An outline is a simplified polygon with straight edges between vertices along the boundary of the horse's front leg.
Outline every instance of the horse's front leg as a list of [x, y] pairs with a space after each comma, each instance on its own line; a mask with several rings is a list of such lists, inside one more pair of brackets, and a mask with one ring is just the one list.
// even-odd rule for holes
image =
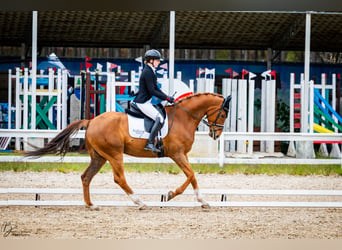
[[185, 182], [173, 192], [174, 191], [170, 191], [168, 194], [168, 201], [172, 199], [178, 195], [183, 193], [190, 183], [191, 183], [195, 193], [197, 201], [201, 203], [202, 208], [207, 208], [211, 207], [209, 205], [204, 199], [200, 193], [194, 171], [192, 169], [189, 163], [187, 155], [183, 154], [172, 157], [171, 157], [175, 162], [181, 169], [183, 171], [187, 178]]
[[133, 191], [127, 183], [124, 173], [123, 162], [123, 155], [120, 155], [109, 160], [110, 164], [111, 164], [114, 176], [114, 182], [120, 186], [131, 199], [136, 205], [138, 205], [139, 210], [142, 210], [146, 208], [146, 205], [135, 195]]

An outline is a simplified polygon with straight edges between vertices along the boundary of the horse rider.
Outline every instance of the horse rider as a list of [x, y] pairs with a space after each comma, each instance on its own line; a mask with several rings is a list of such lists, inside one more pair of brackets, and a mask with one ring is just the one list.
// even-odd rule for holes
[[133, 101], [136, 105], [143, 113], [154, 121], [146, 146], [144, 148], [145, 150], [149, 150], [155, 153], [160, 151], [160, 149], [156, 148], [154, 144], [154, 141], [158, 133], [162, 126], [164, 121], [163, 117], [156, 108], [152, 105], [151, 101], [153, 96], [157, 97], [162, 100], [166, 100], [170, 103], [174, 103], [174, 97], [168, 96], [159, 89], [157, 85], [157, 77], [155, 72], [160, 63], [161, 55], [159, 51], [154, 49], [150, 49], [152, 50], [147, 50], [144, 56], [144, 60], [145, 66], [141, 74], [139, 81], [139, 90], [136, 96]]

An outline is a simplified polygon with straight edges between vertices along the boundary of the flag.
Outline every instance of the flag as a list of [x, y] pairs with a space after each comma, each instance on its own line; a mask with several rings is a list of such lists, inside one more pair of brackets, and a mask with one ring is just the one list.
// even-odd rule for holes
[[135, 61], [136, 61], [142, 64], [143, 60], [141, 56], [136, 58], [135, 57]]
[[228, 69], [226, 69], [225, 72], [231, 75], [232, 73], [232, 69], [230, 68]]
[[80, 71], [82, 71], [83, 67], [83, 63], [80, 63]]
[[85, 60], [86, 62], [91, 61], [91, 58], [87, 56], [86, 55]]
[[249, 80], [250, 80], [255, 77], [256, 77], [256, 74], [255, 74], [251, 72], [249, 72]]
[[202, 69], [200, 68], [196, 70], [196, 76], [198, 76], [198, 78], [201, 74], [205, 73], [205, 69]]
[[163, 72], [167, 72], [163, 69], [156, 71], [157, 73], [163, 75], [165, 73]]
[[159, 67], [164, 69], [167, 70], [168, 70], [168, 63], [165, 63], [159, 66]]
[[240, 75], [236, 72], [234, 71], [232, 71], [232, 72], [232, 78], [236, 78], [235, 77]]
[[266, 71], [261, 74], [261, 76], [265, 78], [270, 75], [271, 70], [268, 70]]
[[205, 73], [205, 69], [203, 69], [199, 68], [198, 73], [200, 75], [204, 73]]
[[244, 79], [244, 76], [250, 72], [244, 69], [242, 69], [242, 79]]
[[205, 68], [205, 73], [206, 75], [211, 74], [215, 74], [215, 68], [211, 69], [209, 69]]
[[275, 80], [276, 76], [276, 71], [274, 70], [268, 74], [270, 74], [270, 75], [274, 77]]
[[111, 62], [110, 67], [111, 70], [118, 67], [119, 66], [113, 63], [112, 64]]
[[107, 62], [107, 71], [110, 70], [108, 71], [113, 71], [111, 70], [115, 68], [119, 66], [113, 63]]
[[88, 71], [89, 68], [93, 66], [93, 64], [86, 62], [86, 70]]

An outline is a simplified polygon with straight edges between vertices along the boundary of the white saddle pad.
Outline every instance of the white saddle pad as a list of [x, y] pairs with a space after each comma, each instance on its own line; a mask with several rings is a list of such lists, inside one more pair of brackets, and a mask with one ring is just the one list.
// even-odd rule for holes
[[[145, 131], [144, 124], [144, 119], [131, 116], [132, 115], [127, 114], [128, 118], [128, 122], [129, 132], [130, 136], [134, 138], [148, 139], [150, 134], [149, 132]], [[168, 117], [166, 116], [164, 124], [160, 131], [161, 133], [161, 138], [163, 138], [167, 135], [168, 131]]]

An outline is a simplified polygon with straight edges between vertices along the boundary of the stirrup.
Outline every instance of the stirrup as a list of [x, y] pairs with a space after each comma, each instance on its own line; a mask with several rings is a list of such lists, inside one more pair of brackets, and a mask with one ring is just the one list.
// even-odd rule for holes
[[161, 150], [155, 147], [152, 143], [148, 143], [144, 148], [146, 150], [152, 151], [153, 153], [157, 153], [161, 152]]

